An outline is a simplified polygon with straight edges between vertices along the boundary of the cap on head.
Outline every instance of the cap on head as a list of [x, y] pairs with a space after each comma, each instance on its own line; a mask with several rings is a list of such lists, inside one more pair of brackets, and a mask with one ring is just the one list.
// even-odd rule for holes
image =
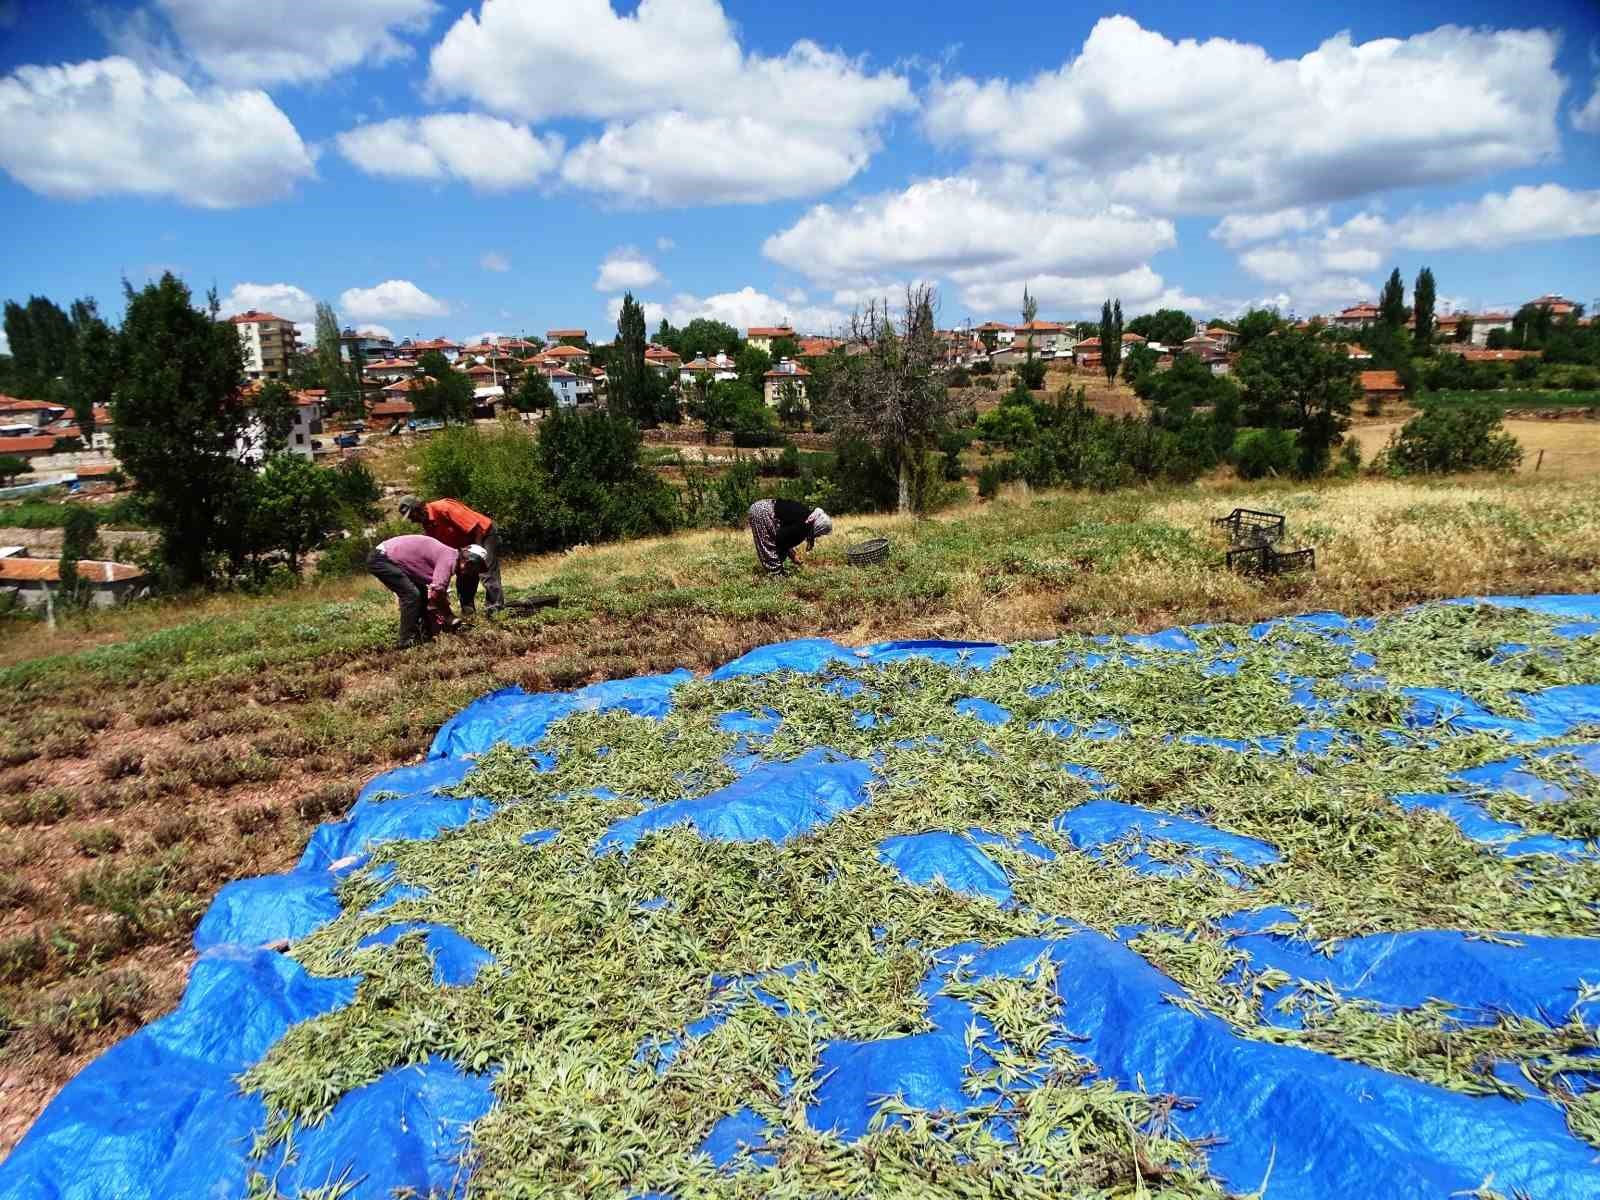
[[412, 513], [422, 510], [422, 502], [416, 495], [404, 495], [399, 501], [398, 506], [400, 514], [404, 517], [409, 517]]
[[465, 548], [462, 553], [466, 561], [482, 567], [487, 566], [489, 559], [488, 550], [480, 544], [472, 544]]

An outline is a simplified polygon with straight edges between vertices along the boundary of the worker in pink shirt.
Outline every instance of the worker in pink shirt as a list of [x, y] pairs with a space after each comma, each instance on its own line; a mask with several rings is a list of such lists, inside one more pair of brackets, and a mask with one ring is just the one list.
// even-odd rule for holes
[[368, 559], [368, 571], [397, 596], [400, 621], [398, 647], [405, 648], [421, 640], [431, 640], [435, 624], [448, 630], [458, 624], [449, 606], [448, 589], [452, 577], [475, 580], [487, 564], [489, 556], [482, 546], [474, 544], [457, 550], [424, 533], [395, 536], [375, 547]]

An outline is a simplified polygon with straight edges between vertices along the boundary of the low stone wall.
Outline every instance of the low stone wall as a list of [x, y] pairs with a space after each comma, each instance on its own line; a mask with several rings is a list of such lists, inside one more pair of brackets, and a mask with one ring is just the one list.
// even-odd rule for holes
[[1569, 421], [1600, 420], [1600, 406], [1585, 408], [1555, 408], [1509, 409], [1504, 415], [1506, 419], [1555, 421]]
[[[732, 434], [720, 431], [708, 444], [703, 428], [690, 425], [681, 425], [669, 428], [648, 429], [641, 431], [643, 440], [646, 444], [693, 446], [716, 445], [733, 446]], [[802, 431], [786, 433], [782, 435], [800, 449], [815, 450], [832, 450], [835, 444], [834, 435]]]

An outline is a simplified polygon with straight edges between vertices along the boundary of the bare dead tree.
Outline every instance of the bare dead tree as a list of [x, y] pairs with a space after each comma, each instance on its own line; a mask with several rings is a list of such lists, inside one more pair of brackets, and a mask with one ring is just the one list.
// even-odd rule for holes
[[913, 508], [913, 475], [921, 471], [927, 454], [955, 406], [934, 370], [939, 351], [936, 329], [937, 292], [929, 285], [908, 286], [898, 325], [886, 300], [875, 300], [852, 315], [848, 340], [861, 351], [849, 357], [832, 387], [832, 415], [841, 432], [865, 437], [895, 466], [898, 483], [898, 512], [909, 513]]

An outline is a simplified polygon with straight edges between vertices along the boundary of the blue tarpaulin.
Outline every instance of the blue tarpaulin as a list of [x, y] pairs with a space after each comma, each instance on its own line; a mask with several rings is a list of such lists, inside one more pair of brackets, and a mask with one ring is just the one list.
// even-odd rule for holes
[[[179, 1008], [105, 1052], [64, 1088], [0, 1168], [0, 1200], [238, 1196], [258, 1169], [287, 1197], [344, 1180], [355, 1200], [457, 1188], [468, 1172], [471, 1125], [494, 1106], [494, 1068], [477, 1073], [440, 1057], [393, 1068], [340, 1096], [329, 1119], [252, 1160], [267, 1114], [236, 1082], [293, 1026], [351, 1003], [360, 978], [317, 978], [268, 945], [298, 941], [340, 916], [339, 884], [385, 842], [426, 840], [495, 814], [488, 799], [452, 796], [480, 755], [503, 741], [537, 752], [550, 725], [571, 713], [617, 711], [660, 721], [691, 674], [681, 671], [536, 696], [511, 687], [480, 698], [443, 725], [423, 763], [387, 772], [365, 785], [349, 814], [316, 830], [294, 872], [226, 885], [195, 929], [196, 962]], [[971, 1081], [994, 1066], [1003, 1044], [973, 1004], [947, 990], [958, 979], [1026, 976], [1053, 965], [1062, 1043], [1120, 1086], [1186, 1098], [1171, 1119], [1181, 1135], [1208, 1140], [1207, 1167], [1233, 1192], [1267, 1186], [1267, 1197], [1441, 1197], [1479, 1189], [1557, 1199], [1600, 1197], [1596, 1151], [1576, 1138], [1548, 1099], [1468, 1095], [1310, 1050], [1251, 1038], [1218, 1017], [1170, 1002], [1185, 993], [1126, 942], [1047, 913], [1050, 936], [932, 949], [924, 1029], [890, 1037], [830, 1040], [821, 1051], [805, 1123], [850, 1141], [864, 1137], [885, 1096], [924, 1110], [964, 1111], [997, 1098]], [[1458, 1021], [1600, 1019], [1600, 940], [1430, 929], [1372, 934], [1332, 944], [1303, 940], [1292, 912], [1249, 907], [1251, 877], [1280, 861], [1279, 848], [1195, 814], [1162, 813], [1114, 798], [1117, 786], [1089, 767], [1066, 767], [1095, 793], [1035, 831], [1043, 839], [1159, 877], [1186, 874], [1203, 863], [1239, 886], [1240, 911], [1219, 932], [1251, 972], [1282, 971], [1261, 1001], [1264, 1023], [1294, 1029], [1304, 1018], [1280, 1003], [1310, 987], [1396, 1012], [1442, 1001]], [[1592, 844], [1538, 834], [1490, 814], [1494, 793], [1512, 792], [1538, 804], [1569, 800], [1559, 767], [1600, 773], [1600, 743], [1579, 740], [1600, 721], [1600, 681], [1528, 691], [1512, 715], [1445, 688], [1405, 688], [1405, 727], [1382, 735], [1411, 747], [1450, 733], [1490, 733], [1509, 743], [1498, 759], [1454, 772], [1448, 793], [1391, 795], [1399, 807], [1431, 809], [1501, 854], [1593, 858]], [[785, 761], [763, 759], [782, 720], [774, 709], [722, 713], [717, 726], [738, 738], [734, 783], [615, 820], [590, 847], [595, 854], [627, 855], [651, 832], [686, 826], [705, 839], [786, 843], [873, 802], [878, 765], [819, 745]], [[940, 887], [1017, 912], [1013, 850], [1051, 861], [1056, 852], [1013, 825], [1005, 836], [981, 828], [921, 829], [883, 838], [873, 865], [910, 887]], [[759, 647], [713, 673], [713, 678], [869, 670], [911, 660], [980, 673], [1011, 653], [989, 642], [898, 641], [857, 650], [823, 638]], [[428, 889], [396, 880], [388, 863], [371, 877], [392, 884], [367, 910], [395, 917], [360, 943], [372, 955], [405, 940], [428, 956], [437, 986], [470, 989], [503, 970], [464, 928], [406, 918]], [[1316, 723], [1229, 739], [1172, 728], [1163, 744], [1301, 757], [1308, 770], [1355, 744], [1307, 678], [1278, 679]], [[768, 1142], [784, 1132], [744, 1103], [716, 1119], [701, 1148], [722, 1171], [772, 1163]], [[663, 1071], [681, 1046], [718, 1028], [741, 1003], [786, 1010], [761, 983], [770, 976], [719, 980], [709, 1012], [639, 1049]], [[1023, 704], [1053, 698], [1067, 676], [1127, 655], [1201, 654], [1197, 626], [1114, 640], [1026, 687]], [[1321, 612], [1252, 627], [1255, 645], [1286, 654], [1308, 636], [1343, 647], [1376, 624]], [[1525, 610], [1562, 623], [1555, 635], [1575, 639], [1600, 633], [1600, 596], [1454, 600]], [[1010, 709], [972, 695], [955, 703], [976, 742], [1013, 719]], [[1029, 725], [1065, 739], [1117, 739], [1124, 731], [1114, 721], [1049, 718]], [[1357, 652], [1336, 679], [1349, 695], [1386, 687], [1378, 658]], [[892, 710], [893, 699], [853, 678], [832, 678], [828, 690]], [[892, 738], [936, 751], [942, 742], [887, 713]], [[1221, 687], [1242, 653], [1227, 645], [1204, 664]], [[680, 919], [660, 897], [633, 908], [641, 922]], [[519, 835], [531, 857], [558, 832], [540, 828]]]

